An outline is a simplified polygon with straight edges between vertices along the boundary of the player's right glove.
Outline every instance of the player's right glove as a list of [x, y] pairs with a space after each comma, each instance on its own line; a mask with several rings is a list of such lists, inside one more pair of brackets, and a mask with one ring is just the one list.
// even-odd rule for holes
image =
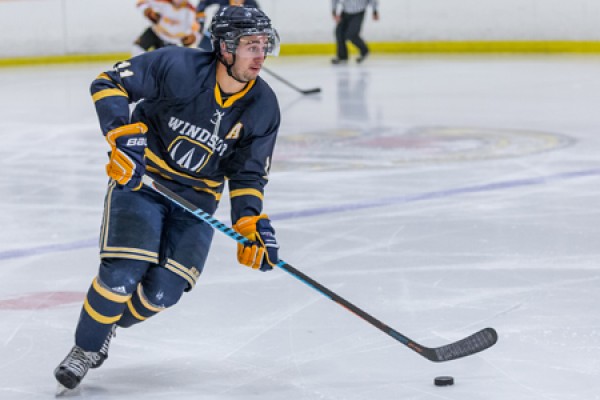
[[155, 11], [151, 8], [149, 7], [144, 10], [144, 16], [148, 18], [153, 24], [155, 24], [159, 22], [161, 18], [161, 14]]
[[267, 215], [263, 214], [257, 216], [248, 216], [240, 218], [234, 226], [234, 230], [248, 239], [246, 243], [242, 244], [238, 243], [237, 257], [239, 262], [254, 269], [259, 269], [262, 271], [269, 271], [279, 262], [278, 257], [278, 252], [279, 246], [276, 240], [274, 230]]
[[144, 123], [138, 122], [119, 127], [109, 131], [106, 135], [106, 139], [111, 147], [110, 159], [106, 167], [107, 175], [113, 179], [120, 185], [129, 190], [138, 190], [142, 185], [142, 177], [145, 171], [145, 165], [144, 154], [147, 143], [145, 135], [148, 129]]

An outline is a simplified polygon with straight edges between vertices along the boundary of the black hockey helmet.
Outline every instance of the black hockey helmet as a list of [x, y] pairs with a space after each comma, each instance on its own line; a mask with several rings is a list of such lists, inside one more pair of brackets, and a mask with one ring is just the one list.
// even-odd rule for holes
[[265, 49], [265, 55], [278, 55], [280, 42], [278, 32], [272, 27], [270, 18], [262, 11], [256, 8], [241, 6], [228, 6], [220, 10], [213, 18], [209, 30], [211, 36], [213, 51], [219, 51], [221, 42], [225, 43], [228, 53], [235, 54], [241, 37], [258, 35], [267, 37], [267, 45]]

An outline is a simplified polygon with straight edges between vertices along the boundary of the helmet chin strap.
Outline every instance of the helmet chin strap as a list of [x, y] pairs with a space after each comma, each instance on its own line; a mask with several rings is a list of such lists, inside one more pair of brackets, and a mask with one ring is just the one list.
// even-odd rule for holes
[[232, 68], [235, 63], [236, 59], [236, 55], [232, 54], [233, 58], [233, 62], [231, 64], [227, 64], [227, 63], [222, 55], [218, 55], [218, 59], [226, 68], [227, 72], [229, 76], [238, 82], [243, 84], [247, 84], [249, 82], [240, 79], [235, 76], [232, 71]]

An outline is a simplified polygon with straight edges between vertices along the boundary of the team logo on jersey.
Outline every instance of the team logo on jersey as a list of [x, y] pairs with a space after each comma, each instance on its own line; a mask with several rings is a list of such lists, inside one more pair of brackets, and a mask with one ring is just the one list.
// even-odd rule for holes
[[169, 150], [169, 153], [172, 159], [182, 168], [196, 172], [200, 171], [204, 166], [212, 154], [210, 150], [204, 146], [200, 146], [204, 150], [198, 150], [198, 146], [194, 144], [187, 138], [179, 137], [172, 145]]
[[172, 160], [181, 168], [197, 173], [207, 164], [211, 157], [215, 154], [223, 156], [228, 146], [218, 135], [218, 130], [223, 114], [219, 113], [215, 121], [210, 120], [215, 124], [213, 132], [172, 116], [168, 123], [169, 128], [173, 130], [178, 135], [171, 143], [168, 148], [169, 154]]
[[216, 119], [214, 120], [210, 120], [215, 126], [217, 132], [220, 125], [221, 119], [224, 117], [225, 113], [226, 112], [221, 112], [217, 109], [215, 111], [213, 115]]

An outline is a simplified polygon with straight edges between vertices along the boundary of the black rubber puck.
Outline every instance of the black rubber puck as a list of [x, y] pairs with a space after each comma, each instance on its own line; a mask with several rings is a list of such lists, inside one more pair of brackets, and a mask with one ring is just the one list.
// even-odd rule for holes
[[439, 376], [434, 379], [434, 384], [437, 386], [450, 386], [454, 384], [454, 378], [451, 376]]

